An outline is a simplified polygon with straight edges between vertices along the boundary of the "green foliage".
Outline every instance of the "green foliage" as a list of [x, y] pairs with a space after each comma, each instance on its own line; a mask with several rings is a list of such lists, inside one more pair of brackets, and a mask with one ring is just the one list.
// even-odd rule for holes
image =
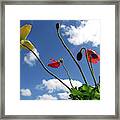
[[83, 84], [82, 86], [77, 88], [78, 87], [72, 88], [71, 87], [71, 91], [69, 92], [71, 92], [69, 96], [70, 96], [70, 99], [75, 100], [100, 100], [100, 85], [98, 85], [95, 87], [89, 85]]

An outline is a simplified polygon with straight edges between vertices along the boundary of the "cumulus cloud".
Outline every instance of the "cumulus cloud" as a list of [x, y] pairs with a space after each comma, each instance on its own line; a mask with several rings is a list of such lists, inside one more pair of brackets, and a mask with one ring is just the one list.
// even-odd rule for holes
[[20, 91], [22, 96], [31, 96], [32, 94], [30, 89], [21, 89]]
[[[49, 80], [42, 80], [42, 84], [40, 84], [36, 85], [36, 89], [43, 91], [46, 91], [49, 95], [53, 95], [53, 94], [57, 96], [57, 99], [60, 99], [65, 100], [69, 98], [69, 90], [61, 83], [56, 79], [51, 79]], [[80, 87], [82, 84], [80, 81], [76, 80], [71, 80], [74, 87], [75, 86]], [[68, 79], [63, 79], [65, 80], [61, 80], [68, 86], [71, 87], [70, 83]], [[43, 97], [45, 95], [46, 98], [46, 94], [44, 94], [40, 97]]]
[[37, 100], [57, 100], [57, 97], [53, 97], [52, 95], [45, 94], [41, 96], [39, 96], [38, 95]]
[[62, 26], [61, 24], [61, 26], [62, 31], [63, 29], [62, 34], [68, 37], [68, 40], [71, 44], [76, 45], [80, 45], [84, 43], [91, 42], [93, 43], [93, 46], [98, 46], [100, 43], [100, 21], [98, 20], [89, 20], [87, 21], [82, 21], [80, 25], [77, 27], [76, 27], [72, 25], [68, 26], [63, 24]]
[[58, 97], [63, 100], [67, 100], [69, 97], [69, 92], [65, 92], [63, 93], [58, 93]]
[[[48, 91], [48, 93], [53, 93], [55, 91], [69, 91], [65, 86], [56, 79], [52, 79], [48, 80], [44, 80], [42, 81], [42, 85], [40, 85], [41, 87], [39, 88], [43, 89], [47, 89]], [[71, 80], [74, 87], [75, 86], [80, 87], [82, 84], [80, 81], [76, 80]], [[68, 86], [71, 87], [70, 83], [68, 79], [63, 79], [65, 80], [61, 80]]]
[[66, 28], [66, 25], [63, 24], [59, 27], [63, 28]]
[[[31, 66], [32, 66], [36, 63], [35, 62], [37, 59], [33, 53], [31, 52], [29, 52], [29, 54], [28, 52], [24, 58], [24, 62], [30, 65]], [[39, 58], [39, 51], [38, 53], [37, 49], [33, 49], [34, 53], [36, 53], [36, 54]]]

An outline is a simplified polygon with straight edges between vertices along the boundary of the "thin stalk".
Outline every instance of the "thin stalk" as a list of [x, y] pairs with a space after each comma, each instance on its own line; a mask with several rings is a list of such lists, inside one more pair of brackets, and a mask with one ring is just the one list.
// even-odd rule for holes
[[28, 47], [23, 44], [21, 45], [25, 47], [34, 54], [37, 59], [44, 69], [45, 70], [51, 75], [57, 79], [60, 81], [58, 82], [60, 82], [65, 86], [71, 91], [71, 89], [63, 82], [62, 81], [62, 80], [49, 70], [48, 70], [40, 58], [35, 54], [33, 50], [32, 50]]
[[82, 76], [85, 83], [86, 84], [88, 84], [86, 80], [85, 76], [80, 66], [74, 57], [72, 53], [65, 43], [60, 34], [59, 29], [57, 29], [57, 33], [58, 37], [63, 45], [66, 49], [72, 58], [73, 60], [76, 64], [79, 69], [80, 72]]
[[71, 87], [73, 88], [72, 81], [71, 83], [71, 78], [69, 72], [64, 64], [63, 63], [63, 67], [69, 79]]
[[100, 75], [99, 78], [99, 82], [98, 82], [100, 85]]
[[97, 85], [96, 79], [94, 74], [94, 70], [92, 66], [91, 57], [90, 59], [90, 64], [92, 73], [91, 73], [93, 77], [95, 85], [96, 87]]
[[[97, 85], [95, 77], [93, 70], [92, 64], [90, 60], [90, 65], [89, 63], [87, 53], [86, 55], [86, 60], [90, 71], [94, 81], [96, 87]], [[84, 50], [86, 54], [86, 49], [85, 48], [81, 48], [80, 52], [81, 51]]]

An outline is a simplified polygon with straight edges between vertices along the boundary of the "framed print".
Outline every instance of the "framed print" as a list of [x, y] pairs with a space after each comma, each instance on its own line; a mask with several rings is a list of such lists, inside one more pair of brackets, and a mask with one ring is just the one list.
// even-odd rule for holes
[[16, 119], [58, 119], [62, 118], [67, 119], [106, 119], [119, 119], [119, 53], [119, 2], [115, 1], [88, 1], [47, 1], [27, 1], [5, 2], [2, 3], [1, 21], [2, 19], [1, 28], [1, 76], [1, 118]]

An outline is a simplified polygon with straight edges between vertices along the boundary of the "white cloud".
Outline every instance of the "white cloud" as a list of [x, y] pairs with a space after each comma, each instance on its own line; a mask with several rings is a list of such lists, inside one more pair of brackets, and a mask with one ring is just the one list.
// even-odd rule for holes
[[71, 26], [61, 25], [61, 27], [63, 30], [63, 35], [64, 35], [68, 36], [68, 40], [71, 44], [76, 45], [80, 45], [84, 43], [91, 42], [93, 43], [93, 46], [98, 46], [100, 43], [100, 21], [98, 20], [88, 20], [87, 22], [85, 21], [86, 22], [82, 21], [80, 25], [81, 26], [76, 27], [72, 25]]
[[32, 94], [30, 89], [21, 89], [20, 91], [22, 96], [31, 96]]
[[63, 100], [67, 100], [69, 97], [69, 93], [67, 92], [63, 92], [65, 93], [59, 93], [57, 94], [59, 98]]
[[[27, 53], [27, 54], [24, 58], [24, 62], [30, 65], [31, 66], [32, 66], [36, 63], [35, 62], [37, 59], [33, 53], [31, 52]], [[36, 53], [36, 54], [39, 58], [39, 51], [38, 53], [37, 49], [33, 49], [34, 53]]]
[[[42, 84], [35, 85], [37, 86], [35, 88], [38, 90], [45, 91], [50, 95], [54, 95], [52, 94], [56, 95], [57, 99], [60, 99], [65, 100], [69, 98], [69, 90], [61, 83], [56, 79], [52, 79], [48, 80], [42, 80]], [[79, 87], [83, 84], [79, 81], [77, 80], [72, 80], [72, 83], [74, 87], [76, 86]], [[71, 87], [70, 83], [68, 79], [63, 79], [65, 80], [61, 80], [68, 86]], [[39, 95], [38, 97], [42, 98], [47, 97], [46, 94], [44, 94], [40, 97]]]
[[[48, 91], [48, 93], [53, 93], [55, 91], [62, 91], [60, 90], [65, 91], [69, 91], [63, 84], [56, 79], [52, 79], [48, 80], [43, 80], [42, 83], [42, 89], [45, 89], [45, 87]], [[73, 86], [77, 86], [78, 87], [82, 85], [82, 83], [80, 81], [76, 80], [71, 80], [73, 85]], [[65, 80], [61, 80], [68, 86], [71, 87], [70, 83], [68, 79], [63, 79]]]
[[62, 24], [60, 27], [63, 28], [67, 27], [66, 26]]
[[57, 97], [53, 97], [52, 95], [45, 94], [41, 96], [39, 96], [38, 95], [37, 100], [57, 100]]

